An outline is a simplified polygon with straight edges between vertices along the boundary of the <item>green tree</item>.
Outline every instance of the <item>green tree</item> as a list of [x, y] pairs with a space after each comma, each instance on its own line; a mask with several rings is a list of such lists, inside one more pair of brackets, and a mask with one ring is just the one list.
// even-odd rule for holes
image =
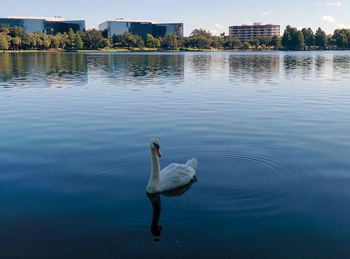
[[281, 49], [282, 47], [282, 38], [279, 36], [274, 36], [271, 38], [270, 45], [274, 47], [275, 50]]
[[215, 49], [219, 49], [223, 48], [224, 38], [225, 37], [216, 36], [212, 36], [211, 47]]
[[67, 47], [70, 48], [75, 49], [76, 45], [76, 35], [73, 30], [74, 29], [70, 28], [68, 34], [68, 38]]
[[241, 43], [239, 39], [235, 37], [227, 36], [229, 37], [225, 37], [223, 43], [223, 47], [226, 49], [237, 49], [241, 47]]
[[260, 43], [259, 39], [252, 39], [248, 41], [252, 47], [256, 49], [260, 44]]
[[170, 50], [174, 50], [178, 48], [178, 42], [177, 38], [175, 34], [167, 34], [164, 38], [161, 44], [162, 44], [162, 47]]
[[252, 47], [250, 43], [248, 42], [244, 42], [244, 44], [242, 46], [243, 50], [250, 50]]
[[12, 45], [14, 50], [18, 50], [20, 45], [21, 45], [21, 38], [17, 36], [11, 39], [11, 45]]
[[318, 28], [317, 32], [316, 30], [315, 39], [315, 45], [320, 49], [326, 49], [327, 47], [327, 36], [325, 32], [320, 28]]
[[101, 32], [95, 29], [90, 29], [92, 30], [86, 30], [82, 35], [82, 39], [84, 44], [84, 48], [89, 49], [98, 49], [100, 46], [101, 41], [104, 39]]
[[209, 31], [199, 28], [201, 29], [194, 29], [191, 34], [190, 36], [192, 37], [201, 36], [205, 37], [206, 38], [211, 38], [212, 36], [212, 35]]
[[282, 44], [285, 49], [289, 49], [289, 48], [291, 44], [291, 32], [292, 28], [289, 24], [284, 31], [282, 38]]
[[9, 43], [5, 34], [0, 34], [0, 50], [8, 50], [9, 48]]
[[51, 46], [49, 47], [54, 48], [59, 48], [59, 46], [60, 42], [58, 37], [56, 36], [50, 35], [49, 37], [51, 42]]
[[10, 30], [9, 31], [9, 26], [7, 25], [2, 24], [1, 26], [0, 24], [0, 33], [5, 34], [9, 34]]
[[304, 38], [303, 33], [296, 28], [288, 25], [285, 30], [282, 39], [282, 44], [285, 49], [290, 50], [301, 50], [305, 48], [305, 42]]
[[303, 28], [302, 31], [305, 41], [305, 45], [310, 49], [311, 47], [315, 45], [315, 35], [311, 28]]
[[151, 48], [159, 48], [160, 46], [160, 40], [156, 38], [152, 35], [151, 34], [147, 34], [145, 43], [146, 47]]
[[334, 31], [333, 38], [337, 47], [342, 49], [346, 49], [350, 48], [350, 29], [338, 29]]
[[76, 32], [75, 36], [76, 44], [76, 49], [83, 49], [84, 44], [81, 37], [79, 32]]
[[109, 39], [105, 38], [104, 38], [100, 40], [99, 44], [99, 48], [103, 49], [104, 48], [110, 48], [112, 45]]

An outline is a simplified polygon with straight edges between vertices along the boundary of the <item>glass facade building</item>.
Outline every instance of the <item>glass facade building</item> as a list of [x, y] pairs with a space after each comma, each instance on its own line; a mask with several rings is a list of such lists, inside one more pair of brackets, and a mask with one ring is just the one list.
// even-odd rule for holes
[[15, 18], [0, 18], [0, 25], [18, 26], [23, 28], [27, 33], [31, 33], [38, 32], [52, 34], [68, 32], [71, 27], [75, 31], [81, 31], [85, 30], [85, 20], [67, 21], [61, 18], [51, 18], [53, 19], [45, 18], [25, 18], [17, 17]]
[[121, 35], [127, 32], [135, 35], [139, 35], [140, 37], [145, 38], [148, 33], [156, 37], [163, 37], [168, 34], [174, 34], [178, 36], [183, 37], [183, 23], [162, 23], [164, 24], [153, 23], [150, 21], [137, 21], [117, 20], [114, 21], [107, 21], [99, 25], [99, 30], [104, 31], [106, 30], [108, 37], [112, 37], [114, 35]]

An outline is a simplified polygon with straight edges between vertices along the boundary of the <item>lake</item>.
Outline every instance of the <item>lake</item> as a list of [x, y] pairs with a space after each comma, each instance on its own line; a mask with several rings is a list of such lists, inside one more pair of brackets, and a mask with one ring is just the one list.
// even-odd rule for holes
[[[0, 258], [272, 258], [344, 258], [350, 255], [350, 52], [330, 52], [280, 52], [156, 53], [116, 54], [90, 53], [64, 53], [0, 54]], [[184, 163], [194, 156], [199, 162], [196, 181], [183, 195], [147, 197], [145, 190], [150, 174], [149, 141], [153, 136], [160, 139], [162, 153], [161, 168], [173, 162]], [[153, 214], [158, 228], [158, 234], [151, 225]]]

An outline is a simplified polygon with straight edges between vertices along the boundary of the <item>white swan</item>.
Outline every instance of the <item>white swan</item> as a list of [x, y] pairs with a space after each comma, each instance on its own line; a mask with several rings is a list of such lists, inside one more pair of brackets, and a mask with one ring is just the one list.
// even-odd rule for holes
[[160, 145], [158, 139], [152, 139], [150, 142], [151, 164], [151, 168], [152, 172], [145, 192], [152, 194], [173, 190], [180, 187], [184, 186], [190, 183], [195, 177], [196, 171], [198, 164], [196, 159], [191, 159], [185, 164], [171, 164], [167, 167], [160, 171], [159, 158], [161, 157], [160, 150]]

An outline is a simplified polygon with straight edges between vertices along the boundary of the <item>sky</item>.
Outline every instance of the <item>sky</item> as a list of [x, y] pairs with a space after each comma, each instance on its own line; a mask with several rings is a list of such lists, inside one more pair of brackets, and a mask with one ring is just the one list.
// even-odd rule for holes
[[98, 24], [108, 20], [120, 18], [152, 20], [158, 22], [183, 22], [185, 29], [185, 35], [189, 35], [194, 28], [201, 28], [209, 30], [214, 34], [228, 31], [230, 25], [250, 24], [255, 22], [279, 24], [282, 26], [281, 33], [288, 24], [298, 28], [309, 27], [316, 30], [319, 26], [329, 33], [340, 27], [350, 28], [350, 0], [343, 1], [331, 0], [326, 1], [310, 0], [294, 0], [290, 1], [272, 0], [251, 0], [247, 1], [219, 0], [214, 1], [204, 0], [199, 1], [193, 0], [179, 0], [175, 1], [159, 0], [104, 0], [100, 1], [70, 0], [51, 1], [43, 0], [30, 1], [26, 0], [18, 0], [13, 2], [8, 2], [0, 7], [0, 17], [17, 16], [61, 16], [67, 19], [86, 19], [86, 28], [98, 28]]

